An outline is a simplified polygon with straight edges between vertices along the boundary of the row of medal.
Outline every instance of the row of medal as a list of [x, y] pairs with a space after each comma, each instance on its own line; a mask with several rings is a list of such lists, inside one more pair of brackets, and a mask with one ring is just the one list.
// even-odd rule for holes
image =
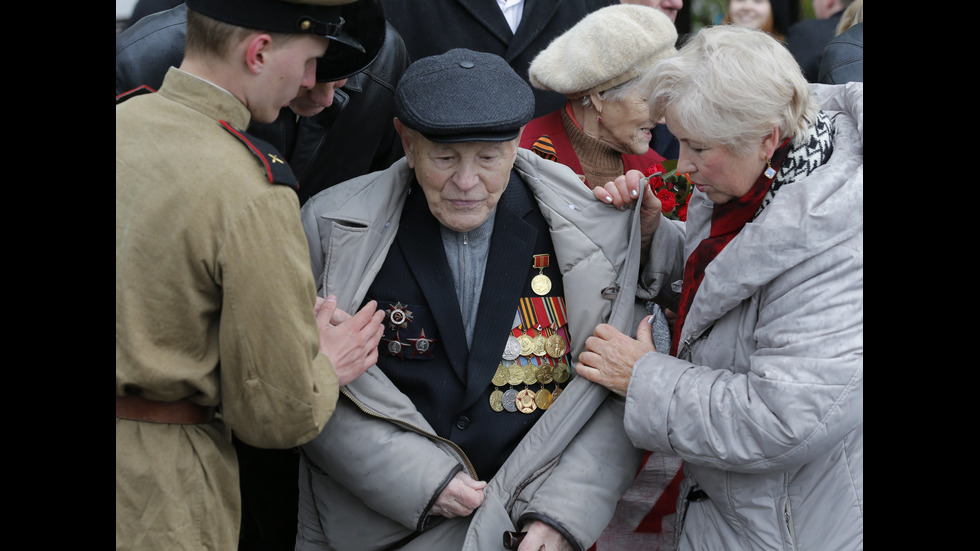
[[[555, 361], [547, 357], [538, 364], [533, 359], [526, 362], [502, 360], [498, 366], [492, 381], [495, 387], [489, 399], [492, 410], [499, 412], [505, 411], [512, 412], [532, 413], [538, 408], [546, 410], [562, 392], [561, 384], [570, 378], [570, 370], [566, 358]], [[555, 382], [555, 388], [550, 390], [543, 385]], [[537, 391], [532, 390], [529, 385], [537, 384], [541, 385]], [[499, 388], [506, 385], [511, 387], [504, 391]], [[522, 383], [523, 389], [517, 389]]]
[[[489, 404], [494, 411], [532, 413], [538, 409], [546, 410], [562, 392], [561, 384], [567, 382], [570, 376], [567, 327], [565, 323], [564, 300], [560, 297], [527, 297], [521, 299], [520, 307], [515, 317], [515, 324], [507, 340], [501, 360], [491, 381], [495, 388], [490, 395]], [[551, 390], [545, 386], [552, 383], [556, 385]], [[540, 385], [536, 391], [529, 386]], [[510, 388], [502, 390], [508, 384]]]

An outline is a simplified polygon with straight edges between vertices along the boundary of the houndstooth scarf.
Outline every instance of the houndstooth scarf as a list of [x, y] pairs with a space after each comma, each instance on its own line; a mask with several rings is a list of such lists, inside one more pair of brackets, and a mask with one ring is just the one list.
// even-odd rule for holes
[[779, 188], [785, 185], [801, 179], [826, 162], [832, 156], [834, 128], [831, 119], [822, 111], [818, 111], [815, 123], [809, 127], [807, 138], [798, 146], [792, 148], [752, 219], [756, 218], [772, 200]]

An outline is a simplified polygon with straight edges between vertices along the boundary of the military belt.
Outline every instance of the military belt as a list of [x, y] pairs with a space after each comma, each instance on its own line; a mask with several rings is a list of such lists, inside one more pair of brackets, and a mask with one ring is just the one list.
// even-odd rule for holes
[[116, 396], [116, 417], [139, 421], [159, 423], [186, 424], [199, 424], [209, 422], [214, 416], [214, 408], [200, 405], [186, 400], [180, 400], [172, 402], [157, 401], [133, 395]]

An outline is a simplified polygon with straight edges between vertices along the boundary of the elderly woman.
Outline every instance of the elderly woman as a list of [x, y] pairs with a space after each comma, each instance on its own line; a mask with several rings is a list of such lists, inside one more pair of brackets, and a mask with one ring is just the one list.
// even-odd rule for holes
[[[678, 307], [677, 329], [670, 356], [653, 346], [647, 332], [640, 329], [635, 340], [608, 326], [599, 326], [581, 354], [576, 373], [627, 397], [625, 428], [635, 446], [680, 455], [686, 476], [678, 500], [679, 549], [861, 549], [863, 538], [863, 83], [809, 86], [788, 50], [766, 33], [735, 26], [703, 28], [675, 57], [656, 64], [645, 83], [654, 117], [662, 115], [681, 144], [678, 166], [697, 186], [684, 224], [659, 218], [656, 199], [646, 196], [641, 203], [653, 245], [644, 276], [669, 282], [683, 279], [680, 295], [659, 294], [665, 305]], [[613, 206], [628, 204], [633, 191], [642, 192], [639, 173], [631, 172], [593, 193]]]
[[[650, 147], [656, 119], [651, 118], [645, 94], [640, 87], [642, 79], [652, 64], [675, 53], [676, 32], [672, 20], [659, 9], [644, 5], [611, 5], [591, 13], [556, 39], [534, 59], [529, 69], [529, 80], [536, 88], [558, 91], [569, 98], [563, 108], [530, 121], [523, 130], [520, 146], [571, 168], [588, 187], [602, 186], [632, 169], [643, 171], [666, 159]], [[659, 548], [670, 543], [674, 505], [669, 497], [675, 494], [680, 481], [680, 458], [666, 454], [646, 454], [643, 471], [638, 476], [630, 495], [639, 497], [617, 513], [599, 540], [600, 548], [607, 544]], [[667, 347], [670, 338], [667, 318], [656, 305], [640, 297], [635, 305], [634, 318], [637, 322], [649, 313], [653, 313], [655, 341]], [[635, 534], [636, 520], [629, 513], [634, 508], [643, 508], [645, 524], [652, 527]]]
[[520, 146], [569, 167], [591, 188], [610, 182], [630, 169], [643, 170], [665, 159], [649, 147], [656, 121], [651, 119], [645, 96], [638, 91], [639, 79], [653, 63], [674, 53], [677, 34], [671, 20], [658, 9], [637, 5], [613, 5], [593, 12], [556, 39], [534, 59], [529, 68], [529, 80], [538, 89], [557, 91], [569, 98], [563, 108], [530, 121], [523, 131]]

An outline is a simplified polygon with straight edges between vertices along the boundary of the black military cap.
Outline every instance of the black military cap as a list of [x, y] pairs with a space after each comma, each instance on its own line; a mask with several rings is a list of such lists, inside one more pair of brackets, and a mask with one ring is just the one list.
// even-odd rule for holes
[[384, 11], [380, 0], [188, 0], [187, 4], [190, 9], [217, 20], [242, 27], [272, 32], [310, 34], [329, 38], [331, 42], [325, 55], [317, 61], [316, 78], [318, 82], [338, 81], [349, 77], [363, 70], [377, 58], [385, 39], [386, 29]]
[[364, 47], [344, 30], [345, 22], [341, 15], [342, 7], [359, 0], [186, 0], [188, 8], [214, 19], [237, 26], [264, 31], [284, 33], [311, 34], [328, 38], [364, 52]]
[[473, 141], [507, 141], [516, 138], [520, 129], [534, 116], [534, 96], [530, 87], [500, 56], [458, 48], [450, 50], [443, 54], [420, 59], [409, 66], [398, 83], [395, 94], [395, 114], [403, 124], [419, 132], [431, 141], [443, 143]]
[[377, 58], [385, 41], [387, 24], [381, 0], [359, 0], [341, 7], [340, 15], [343, 19], [343, 30], [363, 48], [356, 48], [343, 42], [332, 42], [328, 47], [325, 55], [317, 60], [316, 77], [318, 82], [340, 81], [362, 71]]

